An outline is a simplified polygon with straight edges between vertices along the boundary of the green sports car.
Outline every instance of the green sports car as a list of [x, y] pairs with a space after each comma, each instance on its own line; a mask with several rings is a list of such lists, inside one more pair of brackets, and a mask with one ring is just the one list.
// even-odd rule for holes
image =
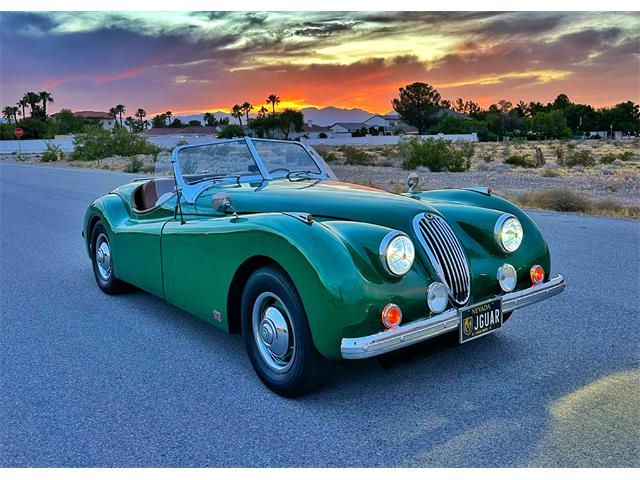
[[535, 223], [523, 211], [485, 188], [417, 192], [417, 175], [409, 176], [409, 193], [397, 194], [337, 181], [331, 169], [310, 146], [295, 142], [246, 138], [177, 147], [170, 156], [157, 158], [157, 176], [132, 181], [93, 201], [84, 217], [83, 235], [98, 286], [108, 295], [123, 292], [133, 284], [228, 332], [242, 332], [250, 361], [258, 376], [272, 390], [286, 397], [301, 395], [318, 387], [330, 371], [330, 360], [374, 357], [456, 330], [460, 342], [472, 341], [501, 327], [514, 311], [559, 293], [566, 287], [562, 275], [552, 275], [548, 247]]

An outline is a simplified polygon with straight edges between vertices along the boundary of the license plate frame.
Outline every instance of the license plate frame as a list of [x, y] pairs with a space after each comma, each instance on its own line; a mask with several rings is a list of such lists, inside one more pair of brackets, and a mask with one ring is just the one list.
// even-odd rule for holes
[[[459, 339], [460, 343], [465, 343], [492, 333], [501, 327], [503, 322], [502, 298], [496, 298], [494, 299], [463, 308], [459, 310], [459, 317], [460, 321], [459, 330]], [[496, 309], [498, 318], [496, 321]]]

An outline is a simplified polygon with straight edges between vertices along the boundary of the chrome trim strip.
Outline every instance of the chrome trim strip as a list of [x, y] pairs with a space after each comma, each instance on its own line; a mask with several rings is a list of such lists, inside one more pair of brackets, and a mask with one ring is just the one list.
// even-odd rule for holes
[[[455, 309], [449, 309], [442, 313], [429, 318], [417, 320], [399, 327], [364, 337], [354, 338], [343, 338], [341, 342], [341, 354], [343, 359], [364, 359], [393, 351], [446, 333], [459, 327], [459, 311]], [[565, 289], [565, 278], [561, 275], [556, 275], [547, 282], [522, 290], [502, 295], [502, 308], [504, 314], [557, 295]]]

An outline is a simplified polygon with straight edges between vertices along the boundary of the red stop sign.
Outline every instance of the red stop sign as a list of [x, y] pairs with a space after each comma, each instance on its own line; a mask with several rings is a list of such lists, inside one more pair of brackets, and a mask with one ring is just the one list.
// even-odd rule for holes
[[23, 136], [24, 132], [23, 128], [19, 127], [17, 127], [16, 129], [15, 127], [14, 133], [16, 137], [20, 138]]

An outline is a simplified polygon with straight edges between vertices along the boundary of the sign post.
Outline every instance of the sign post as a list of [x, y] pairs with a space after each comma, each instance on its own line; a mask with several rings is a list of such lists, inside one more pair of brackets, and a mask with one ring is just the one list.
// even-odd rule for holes
[[14, 131], [15, 136], [18, 137], [19, 145], [18, 150], [18, 154], [21, 155], [21, 142], [20, 140], [24, 133], [24, 132], [23, 128], [20, 127], [16, 127]]

